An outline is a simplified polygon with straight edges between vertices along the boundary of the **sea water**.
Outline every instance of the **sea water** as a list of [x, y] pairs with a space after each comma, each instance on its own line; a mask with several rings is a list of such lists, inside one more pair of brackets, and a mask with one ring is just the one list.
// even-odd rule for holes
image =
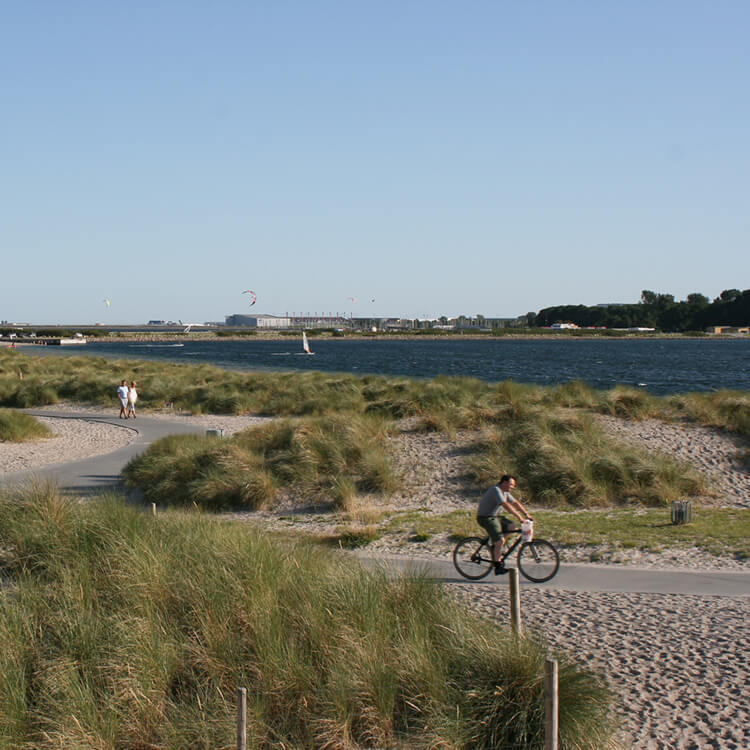
[[429, 378], [440, 375], [473, 377], [492, 382], [510, 379], [525, 383], [548, 385], [580, 380], [603, 390], [621, 384], [642, 388], [655, 394], [732, 389], [750, 390], [750, 339], [511, 339], [507, 338], [485, 339], [449, 337], [442, 339], [320, 339], [310, 336], [311, 356], [303, 353], [301, 338], [291, 337], [274, 340], [191, 341], [187, 338], [183, 344], [127, 341], [91, 343], [84, 347], [54, 347], [59, 355], [93, 355], [111, 358], [133, 358], [197, 364], [204, 363], [234, 370], [340, 372], [358, 374], [377, 374]]

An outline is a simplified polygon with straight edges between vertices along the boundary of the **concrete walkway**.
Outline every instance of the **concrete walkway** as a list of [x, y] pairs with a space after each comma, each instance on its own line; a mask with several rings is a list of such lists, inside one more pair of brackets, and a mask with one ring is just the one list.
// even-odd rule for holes
[[[689, 569], [661, 569], [625, 566], [561, 563], [559, 572], [552, 580], [542, 584], [529, 582], [520, 577], [522, 587], [541, 588], [587, 592], [617, 592], [730, 596], [750, 597], [750, 572], [720, 571], [708, 571]], [[363, 550], [356, 553], [358, 558], [370, 566], [379, 564], [399, 570], [422, 570], [439, 581], [447, 583], [461, 583], [478, 586], [508, 586], [508, 575], [495, 576], [491, 574], [480, 581], [469, 581], [458, 574], [450, 560], [413, 559], [400, 555], [372, 556]]]
[[24, 412], [32, 415], [65, 419], [83, 419], [87, 421], [102, 422], [129, 429], [136, 433], [136, 439], [126, 446], [115, 451], [75, 461], [52, 465], [36, 469], [6, 474], [0, 477], [0, 483], [15, 484], [34, 478], [53, 481], [64, 491], [84, 495], [90, 495], [105, 490], [122, 488], [120, 476], [122, 470], [131, 459], [145, 451], [151, 443], [165, 436], [175, 434], [205, 434], [205, 428], [197, 425], [181, 423], [177, 421], [138, 415], [137, 419], [123, 420], [109, 414], [75, 414], [38, 409], [28, 409]]

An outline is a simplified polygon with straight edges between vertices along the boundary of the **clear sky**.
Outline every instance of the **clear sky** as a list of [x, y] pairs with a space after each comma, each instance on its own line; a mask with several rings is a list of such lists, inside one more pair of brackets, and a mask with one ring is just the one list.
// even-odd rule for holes
[[750, 287], [750, 3], [722, 1], [408, 0], [131, 0], [127, 2], [25, 0], [0, 7], [0, 319], [33, 323], [144, 322], [150, 319], [214, 321], [248, 309], [247, 287], [257, 292], [257, 313], [337, 312], [362, 316], [513, 316], [553, 305], [637, 301], [644, 288], [682, 298], [695, 291], [714, 299], [723, 289]]

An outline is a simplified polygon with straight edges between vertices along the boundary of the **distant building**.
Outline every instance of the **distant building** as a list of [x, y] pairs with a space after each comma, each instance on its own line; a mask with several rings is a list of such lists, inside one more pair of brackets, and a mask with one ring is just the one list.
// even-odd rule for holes
[[554, 330], [573, 329], [578, 329], [579, 327], [576, 323], [562, 322], [556, 322], [549, 327]]
[[290, 327], [291, 321], [289, 317], [281, 317], [262, 314], [257, 315], [237, 314], [225, 316], [225, 325], [229, 327], [245, 327], [263, 329], [282, 329]]
[[750, 333], [750, 327], [746, 326], [742, 327], [738, 326], [711, 326], [706, 329], [707, 333], [718, 334], [746, 334]]

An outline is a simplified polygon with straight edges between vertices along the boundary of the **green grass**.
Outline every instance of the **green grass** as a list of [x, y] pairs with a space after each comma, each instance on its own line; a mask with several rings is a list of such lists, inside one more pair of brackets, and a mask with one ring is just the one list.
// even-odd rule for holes
[[556, 507], [589, 507], [634, 504], [659, 505], [669, 500], [705, 493], [704, 482], [696, 470], [667, 456], [654, 454], [617, 441], [605, 434], [588, 413], [561, 409], [533, 407], [509, 418], [505, 423], [485, 432], [468, 461], [471, 472], [478, 486], [488, 486], [507, 471], [522, 478], [525, 497], [533, 504]]
[[149, 361], [107, 359], [99, 357], [35, 357], [8, 349], [0, 351], [0, 406], [15, 407], [44, 406], [62, 400], [113, 406], [116, 385], [125, 376], [139, 381], [139, 406], [144, 409], [158, 408], [169, 402], [177, 409], [214, 413], [256, 413], [276, 416], [379, 413], [390, 417], [415, 416], [424, 419], [428, 428], [453, 429], [497, 424], [536, 407], [568, 407], [638, 419], [649, 417], [684, 419], [750, 435], [750, 395], [745, 390], [657, 397], [639, 389], [620, 386], [603, 392], [577, 381], [554, 387], [531, 386], [509, 381], [491, 384], [471, 378], [441, 376], [426, 380], [391, 377], [317, 373], [252, 373], [234, 372], [207, 365], [192, 366]]
[[[82, 504], [42, 485], [0, 496], [0, 638], [0, 746], [11, 748], [119, 748], [123, 750], [235, 747], [235, 689], [248, 687], [248, 747], [329, 748], [481, 748], [543, 746], [543, 666], [548, 647], [532, 638], [516, 639], [497, 623], [478, 619], [439, 586], [418, 575], [392, 579], [380, 570], [364, 570], [353, 559], [285, 539], [280, 543], [241, 524], [224, 523], [199, 513], [169, 512], [153, 517], [110, 496]], [[613, 728], [611, 695], [599, 677], [560, 653], [560, 747], [596, 750], [610, 746]]]
[[32, 416], [27, 414], [6, 409], [0, 409], [0, 442], [23, 442], [52, 437], [53, 433], [43, 424]]
[[125, 371], [140, 382], [139, 405], [146, 409], [169, 404], [198, 413], [258, 414], [310, 418], [298, 427], [271, 428], [273, 441], [286, 440], [284, 445], [254, 449], [257, 433], [248, 441], [235, 440], [211, 447], [196, 441], [172, 441], [152, 448], [140, 463], [128, 469], [128, 480], [144, 489], [156, 502], [197, 503], [205, 507], [269, 507], [281, 488], [290, 489], [304, 499], [320, 499], [346, 509], [362, 492], [389, 493], [399, 484], [383, 447], [383, 437], [404, 416], [415, 429], [441, 431], [450, 436], [459, 430], [475, 430], [479, 437], [469, 466], [478, 487], [485, 486], [507, 471], [519, 475], [532, 503], [553, 507], [599, 507], [638, 504], [658, 505], [682, 497], [702, 494], [707, 491], [696, 471], [665, 456], [654, 456], [606, 437], [593, 420], [593, 414], [606, 413], [629, 419], [659, 418], [689, 420], [750, 435], [750, 394], [729, 391], [658, 398], [638, 389], [619, 387], [599, 392], [578, 381], [547, 388], [509, 382], [487, 383], [471, 378], [438, 377], [428, 380], [316, 373], [232, 373], [214, 367], [76, 357], [68, 359], [30, 357], [8, 350], [0, 352], [0, 404], [14, 407], [51, 404], [63, 399], [113, 405], [115, 385]]
[[[671, 525], [669, 508], [652, 509], [581, 511], [568, 512], [535, 510], [534, 515], [537, 534], [563, 546], [583, 545], [596, 546], [605, 543], [620, 547], [657, 551], [661, 550], [698, 548], [715, 555], [729, 556], [739, 560], [750, 560], [750, 509], [725, 509], [694, 507], [691, 524]], [[458, 510], [444, 515], [429, 515], [415, 511], [391, 514], [381, 527], [381, 534], [407, 531], [414, 535], [432, 535], [447, 533], [457, 540], [464, 536], [485, 534], [476, 524], [475, 510]]]
[[124, 467], [123, 476], [128, 486], [140, 488], [148, 501], [175, 506], [191, 506], [195, 504], [205, 509], [243, 508], [258, 509], [268, 507], [284, 488], [293, 488], [299, 501], [324, 501], [340, 508], [350, 507], [358, 493], [375, 492], [388, 495], [398, 487], [398, 480], [385, 449], [386, 424], [382, 419], [341, 415], [274, 421], [244, 431], [224, 440], [201, 436], [169, 436], [155, 443]]

